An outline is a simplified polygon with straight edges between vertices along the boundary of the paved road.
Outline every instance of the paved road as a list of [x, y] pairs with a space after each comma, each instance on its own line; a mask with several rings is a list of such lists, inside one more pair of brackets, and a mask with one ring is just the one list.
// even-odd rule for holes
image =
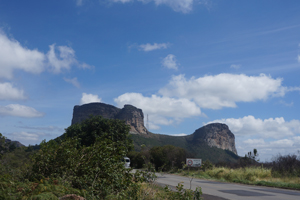
[[[300, 200], [300, 191], [289, 190], [283, 189], [278, 189], [266, 187], [244, 185], [240, 184], [236, 184], [219, 182], [197, 179], [194, 178], [192, 181], [192, 188], [194, 191], [196, 187], [201, 187], [202, 189], [204, 200], [227, 200], [225, 199], [234, 200], [293, 200]], [[189, 189], [190, 187], [190, 182], [188, 177], [185, 177], [167, 174], [157, 174], [157, 178], [156, 182], [161, 185], [177, 186], [179, 182], [183, 182], [184, 188]]]

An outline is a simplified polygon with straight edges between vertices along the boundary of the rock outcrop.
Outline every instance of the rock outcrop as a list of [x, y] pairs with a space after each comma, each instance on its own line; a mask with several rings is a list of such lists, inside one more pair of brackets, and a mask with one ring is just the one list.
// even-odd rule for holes
[[130, 125], [131, 128], [130, 133], [133, 134], [147, 134], [148, 132], [144, 125], [144, 116], [142, 110], [135, 107], [131, 105], [125, 105], [124, 108], [120, 109], [114, 106], [102, 103], [88, 103], [90, 104], [86, 104], [79, 106], [74, 106], [73, 112], [72, 125], [80, 122], [90, 117], [90, 115], [94, 115], [95, 116], [99, 115], [105, 118], [110, 119], [117, 119], [124, 120], [126, 124]]
[[218, 123], [211, 123], [196, 130], [192, 135], [186, 136], [188, 141], [195, 143], [199, 143], [203, 142], [207, 143], [210, 147], [215, 147], [220, 148], [224, 150], [229, 150], [237, 154], [237, 151], [235, 145], [235, 137], [233, 133], [231, 132], [226, 124]]

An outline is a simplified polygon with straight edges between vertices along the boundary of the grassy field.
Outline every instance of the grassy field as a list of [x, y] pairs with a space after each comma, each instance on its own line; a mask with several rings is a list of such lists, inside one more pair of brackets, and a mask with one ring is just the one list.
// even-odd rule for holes
[[178, 175], [195, 177], [196, 178], [200, 178], [209, 179], [227, 182], [241, 183], [246, 184], [266, 186], [274, 187], [283, 188], [295, 189], [300, 190], [300, 177], [285, 176], [283, 177], [273, 177], [270, 169], [262, 167], [250, 167], [233, 169], [222, 167], [214, 167], [205, 171], [200, 170], [196, 171], [191, 171], [185, 170], [181, 172], [177, 173]]

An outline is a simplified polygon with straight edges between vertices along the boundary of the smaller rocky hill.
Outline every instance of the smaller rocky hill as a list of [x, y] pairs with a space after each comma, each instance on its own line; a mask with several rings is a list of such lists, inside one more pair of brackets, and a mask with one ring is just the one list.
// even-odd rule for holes
[[218, 123], [212, 123], [198, 129], [192, 134], [188, 136], [185, 136], [188, 142], [191, 143], [196, 144], [200, 144], [204, 142], [209, 146], [212, 147], [216, 147], [224, 150], [228, 150], [233, 152], [237, 155], [237, 151], [235, 145], [235, 137], [233, 133], [231, 132], [226, 124]]

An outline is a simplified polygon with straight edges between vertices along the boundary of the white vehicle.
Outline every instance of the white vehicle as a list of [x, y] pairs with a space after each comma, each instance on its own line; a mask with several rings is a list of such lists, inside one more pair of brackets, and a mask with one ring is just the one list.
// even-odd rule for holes
[[124, 162], [125, 168], [130, 168], [130, 158], [126, 157], [124, 157]]

